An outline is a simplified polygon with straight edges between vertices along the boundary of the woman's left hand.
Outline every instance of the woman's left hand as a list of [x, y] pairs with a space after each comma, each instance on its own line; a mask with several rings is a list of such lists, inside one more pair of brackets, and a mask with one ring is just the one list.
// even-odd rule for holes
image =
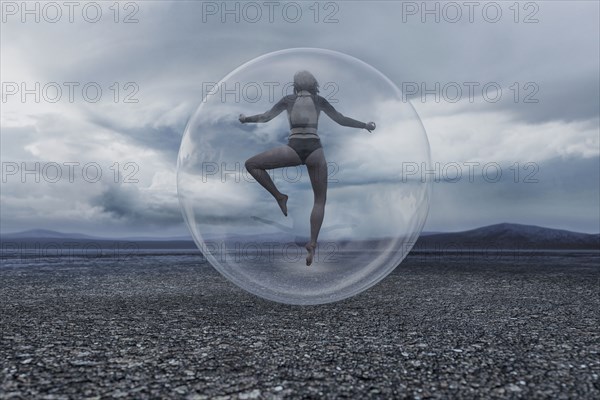
[[373, 122], [367, 122], [366, 125], [365, 129], [369, 131], [370, 133], [374, 130], [376, 129], [376, 124]]

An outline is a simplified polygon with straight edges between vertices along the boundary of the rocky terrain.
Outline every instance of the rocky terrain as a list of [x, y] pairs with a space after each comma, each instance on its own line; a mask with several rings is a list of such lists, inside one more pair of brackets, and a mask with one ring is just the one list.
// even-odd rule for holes
[[0, 268], [0, 399], [143, 398], [221, 399], [338, 398], [600, 398], [600, 266], [598, 253], [580, 252], [522, 254], [486, 259], [481, 255], [442, 255], [414, 253], [378, 286], [340, 303], [306, 307], [282, 305], [257, 298], [230, 284], [208, 265], [198, 265], [196, 256], [140, 256], [123, 260], [104, 258], [84, 262], [55, 260]]

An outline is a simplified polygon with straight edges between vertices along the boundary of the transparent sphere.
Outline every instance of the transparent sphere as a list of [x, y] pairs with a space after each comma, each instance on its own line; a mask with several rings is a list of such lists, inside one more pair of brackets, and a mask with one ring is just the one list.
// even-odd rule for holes
[[[301, 48], [273, 52], [254, 59], [236, 69], [216, 84], [203, 83], [204, 99], [186, 127], [178, 158], [177, 188], [181, 207], [193, 238], [208, 262], [233, 283], [254, 294], [270, 300], [292, 304], [317, 304], [337, 301], [364, 291], [385, 277], [405, 258], [420, 234], [428, 213], [430, 185], [421, 175], [422, 166], [430, 164], [428, 139], [418, 115], [396, 86], [380, 72], [364, 62], [342, 53], [321, 49]], [[324, 218], [313, 263], [307, 267], [305, 245], [310, 239], [310, 217], [313, 204], [313, 193], [306, 165], [269, 170], [269, 174], [280, 191], [288, 195], [288, 217], [284, 216], [274, 198], [246, 171], [245, 160], [259, 153], [288, 143], [289, 125], [286, 110], [267, 123], [240, 123], [237, 117], [264, 113], [284, 96], [293, 93], [293, 76], [299, 70], [309, 70], [319, 82], [321, 96], [344, 115], [364, 122], [375, 121], [376, 129], [370, 133], [366, 130], [338, 125], [321, 111], [318, 130], [328, 166], [328, 186]]]

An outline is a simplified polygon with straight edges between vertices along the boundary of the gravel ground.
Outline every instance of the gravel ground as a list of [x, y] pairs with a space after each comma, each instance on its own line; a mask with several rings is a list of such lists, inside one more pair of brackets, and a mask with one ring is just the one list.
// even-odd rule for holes
[[48, 399], [91, 398], [327, 398], [600, 398], [600, 258], [598, 254], [558, 253], [492, 260], [472, 255], [439, 256], [424, 253], [412, 255], [379, 285], [349, 300], [328, 305], [305, 307], [281, 305], [256, 298], [232, 285], [209, 267], [197, 267], [193, 257], [143, 257], [123, 261], [69, 262], [0, 268], [0, 398], [41, 398]]

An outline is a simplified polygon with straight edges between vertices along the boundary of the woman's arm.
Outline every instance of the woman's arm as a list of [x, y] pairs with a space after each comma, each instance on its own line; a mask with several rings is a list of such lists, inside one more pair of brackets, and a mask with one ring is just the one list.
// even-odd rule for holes
[[367, 123], [362, 122], [345, 116], [339, 112], [323, 97], [319, 96], [319, 103], [321, 110], [325, 112], [332, 120], [339, 124], [343, 126], [352, 127], [371, 130], [375, 128], [375, 124], [371, 122]]
[[240, 114], [239, 119], [241, 123], [258, 123], [267, 122], [274, 118], [282, 112], [287, 109], [287, 101], [285, 96], [268, 111], [264, 113], [251, 116], [245, 116], [244, 114]]

